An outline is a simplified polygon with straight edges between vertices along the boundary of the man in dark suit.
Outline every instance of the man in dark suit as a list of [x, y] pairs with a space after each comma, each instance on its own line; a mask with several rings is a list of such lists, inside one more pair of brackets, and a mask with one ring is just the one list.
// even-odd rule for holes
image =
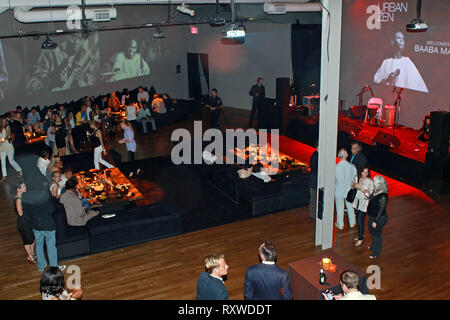
[[219, 118], [222, 110], [224, 106], [222, 101], [220, 97], [217, 96], [217, 89], [213, 88], [211, 91], [211, 95], [209, 95], [207, 100], [206, 103], [206, 107], [208, 107], [211, 111], [211, 118], [210, 127], [213, 128], [219, 128]]
[[249, 125], [249, 129], [252, 125], [254, 115], [257, 110], [258, 115], [258, 117], [261, 111], [261, 107], [263, 106], [265, 97], [265, 88], [263, 84], [263, 78], [257, 78], [257, 83], [251, 87], [250, 92], [249, 90], [249, 95], [253, 97], [251, 115], [250, 114]]
[[223, 254], [213, 254], [205, 259], [206, 272], [202, 272], [199, 277], [197, 281], [197, 300], [228, 300], [228, 293], [223, 281], [222, 277], [227, 275], [228, 265], [227, 265]]
[[262, 263], [251, 266], [247, 269], [244, 286], [244, 298], [247, 300], [290, 300], [293, 296], [290, 286], [290, 278], [288, 272], [279, 267], [275, 264], [277, 256], [277, 251], [274, 245], [269, 241], [265, 241], [259, 248], [259, 254]]
[[361, 151], [362, 151], [362, 147], [360, 143], [355, 141], [351, 143], [351, 151], [352, 155], [350, 158], [350, 163], [354, 164], [358, 172], [367, 165], [367, 159], [365, 156]]

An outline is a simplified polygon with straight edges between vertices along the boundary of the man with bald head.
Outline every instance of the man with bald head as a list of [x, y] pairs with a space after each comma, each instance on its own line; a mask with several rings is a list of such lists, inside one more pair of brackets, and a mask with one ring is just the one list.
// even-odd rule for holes
[[357, 175], [357, 170], [354, 165], [347, 161], [348, 157], [348, 152], [344, 149], [340, 149], [338, 156], [340, 160], [336, 166], [335, 187], [335, 193], [336, 215], [337, 217], [335, 225], [339, 230], [342, 230], [344, 226], [344, 202], [347, 209], [348, 218], [351, 229], [356, 226], [356, 222], [355, 213], [351, 202], [346, 201], [346, 197], [348, 192], [351, 188], [352, 183]]

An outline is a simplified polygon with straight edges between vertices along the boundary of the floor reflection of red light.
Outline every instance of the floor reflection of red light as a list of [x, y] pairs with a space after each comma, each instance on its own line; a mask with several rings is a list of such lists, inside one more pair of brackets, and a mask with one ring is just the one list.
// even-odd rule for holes
[[161, 202], [164, 198], [165, 194], [163, 189], [157, 184], [153, 182], [141, 179], [132, 182], [143, 195], [143, 199], [135, 201], [137, 206], [146, 205], [155, 204]]

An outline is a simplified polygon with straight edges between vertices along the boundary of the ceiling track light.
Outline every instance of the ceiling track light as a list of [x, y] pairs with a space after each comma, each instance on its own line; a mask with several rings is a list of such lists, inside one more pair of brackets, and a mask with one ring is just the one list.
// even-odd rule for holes
[[210, 19], [210, 26], [213, 27], [217, 26], [221, 26], [225, 25], [226, 21], [225, 19], [219, 16], [219, 0], [216, 0], [216, 15], [215, 17]]
[[165, 38], [165, 34], [162, 30], [160, 25], [159, 24], [156, 28], [156, 30], [154, 34], [153, 35], [154, 38]]
[[42, 49], [55, 49], [57, 47], [57, 43], [50, 39], [49, 35], [47, 33], [46, 38], [42, 43], [41, 46]]

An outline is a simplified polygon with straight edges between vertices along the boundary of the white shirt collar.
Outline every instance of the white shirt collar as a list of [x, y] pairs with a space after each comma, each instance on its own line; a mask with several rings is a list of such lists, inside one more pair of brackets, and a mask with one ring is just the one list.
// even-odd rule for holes
[[223, 279], [220, 277], [215, 276], [211, 274], [208, 274], [212, 277], [218, 279], [223, 282]]
[[273, 265], [276, 263], [273, 261], [262, 261], [263, 264], [269, 265]]
[[357, 292], [350, 292], [345, 295], [346, 296], [356, 295], [360, 296], [363, 294], [359, 291], [355, 291]]

